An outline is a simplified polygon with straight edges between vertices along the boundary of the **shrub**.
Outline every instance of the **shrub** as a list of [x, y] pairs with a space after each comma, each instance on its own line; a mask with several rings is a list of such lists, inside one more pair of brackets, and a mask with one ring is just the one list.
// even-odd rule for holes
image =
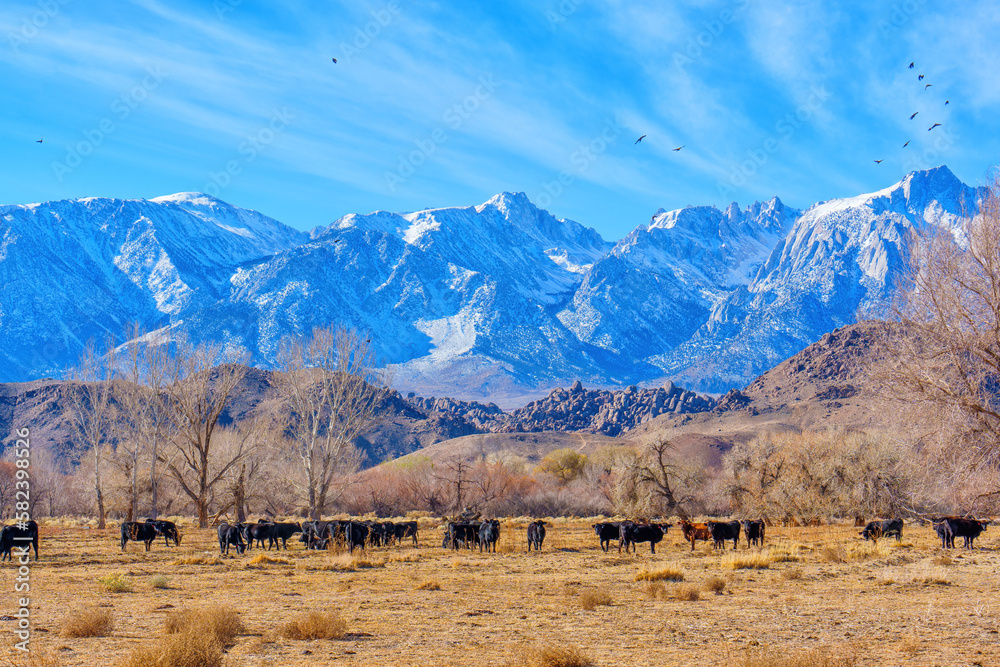
[[182, 633], [169, 635], [144, 644], [133, 652], [121, 663], [119, 667], [152, 667], [160, 665], [174, 667], [223, 667], [223, 648], [213, 634], [190, 630]]
[[547, 647], [539, 649], [522, 651], [517, 660], [511, 664], [520, 667], [594, 667], [595, 663], [576, 647]]
[[113, 593], [130, 592], [133, 590], [131, 580], [123, 574], [110, 574], [97, 578], [97, 582], [106, 592]]
[[770, 552], [761, 551], [759, 552], [744, 552], [742, 553], [732, 552], [724, 556], [721, 560], [722, 567], [733, 569], [768, 569], [773, 561]]
[[610, 594], [603, 590], [588, 590], [580, 593], [580, 603], [582, 608], [587, 611], [592, 611], [598, 606], [610, 606], [612, 603], [612, 598]]
[[286, 558], [277, 556], [273, 556], [265, 552], [259, 553], [248, 561], [248, 565], [275, 564], [292, 564], [292, 561]]
[[645, 589], [645, 593], [647, 598], [652, 600], [665, 599], [668, 597], [666, 588], [661, 582], [650, 582]]
[[110, 634], [114, 626], [113, 613], [109, 610], [93, 607], [89, 607], [72, 613], [64, 620], [61, 630], [61, 635], [65, 637], [81, 638], [92, 637], [104, 637]]
[[791, 569], [784, 570], [781, 574], [782, 577], [787, 580], [798, 580], [802, 578], [803, 574], [802, 570], [798, 568], [789, 568]]
[[705, 582], [704, 587], [706, 591], [712, 592], [718, 595], [722, 593], [726, 586], [726, 582], [723, 578], [716, 576], [712, 576]]
[[785, 652], [772, 647], [747, 652], [743, 654], [742, 659], [738, 664], [742, 667], [854, 667], [857, 663], [857, 659], [852, 656], [836, 656], [827, 651]]
[[436, 591], [441, 589], [440, 583], [434, 580], [427, 580], [417, 586], [417, 590], [427, 590]]
[[668, 564], [656, 570], [652, 571], [644, 569], [635, 575], [634, 581], [676, 581], [674, 582], [683, 581], [685, 577], [683, 569], [675, 564]]
[[674, 591], [674, 596], [676, 600], [683, 601], [698, 601], [700, 598], [700, 593], [698, 588], [691, 585], [685, 586], [677, 586]]
[[193, 565], [197, 564], [208, 565], [221, 565], [224, 561], [217, 556], [211, 556], [202, 554], [182, 557], [178, 558], [173, 561], [173, 565]]
[[164, 575], [155, 575], [150, 578], [150, 584], [153, 588], [160, 589], [165, 589], [169, 588], [169, 584], [170, 578]]
[[330, 639], [342, 639], [346, 633], [346, 623], [337, 611], [329, 612], [310, 611], [300, 615], [288, 621], [280, 630], [281, 636], [288, 639], [303, 640]]
[[231, 645], [236, 636], [246, 631], [238, 612], [232, 609], [214, 609], [210, 608], [197, 610], [185, 609], [168, 615], [165, 620], [165, 633], [170, 634], [208, 634], [214, 637], [217, 643], [223, 647]]

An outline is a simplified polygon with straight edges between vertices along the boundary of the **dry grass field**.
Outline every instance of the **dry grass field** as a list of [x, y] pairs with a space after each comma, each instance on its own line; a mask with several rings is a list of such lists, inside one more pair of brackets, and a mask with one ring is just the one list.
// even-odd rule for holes
[[[942, 551], [931, 528], [906, 525], [903, 541], [881, 540], [876, 547], [861, 541], [854, 527], [770, 528], [765, 548], [715, 552], [704, 542], [692, 553], [672, 528], [654, 556], [641, 544], [637, 555], [601, 552], [588, 520], [551, 520], [542, 553], [526, 553], [525, 519], [504, 520], [497, 554], [441, 549], [441, 532], [435, 520], [420, 519], [420, 548], [404, 545], [347, 554], [306, 551], [297, 539], [280, 553], [257, 550], [220, 559], [215, 532], [184, 526], [181, 547], [165, 547], [161, 538], [147, 554], [140, 542], [120, 552], [117, 526], [102, 532], [70, 521], [41, 523], [41, 561], [31, 566], [32, 659], [5, 647], [6, 664], [61, 665], [325, 665], [543, 665], [734, 665], [738, 667], [828, 667], [854, 665], [1000, 665], [1000, 555], [988, 530], [976, 552]], [[206, 647], [205, 657], [156, 662], [157, 651], [188, 651], [215, 636], [229, 646], [221, 660]], [[3, 615], [14, 612], [14, 567], [2, 568]], [[7, 645], [13, 647], [15, 621], [1, 620]]]

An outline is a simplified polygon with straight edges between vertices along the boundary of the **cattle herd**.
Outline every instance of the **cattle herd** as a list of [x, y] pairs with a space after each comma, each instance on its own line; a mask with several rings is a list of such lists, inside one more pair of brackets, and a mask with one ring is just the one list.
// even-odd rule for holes
[[[416, 521], [394, 522], [349, 519], [284, 523], [265, 520], [255, 523], [222, 523], [218, 528], [220, 554], [227, 555], [232, 546], [239, 555], [255, 546], [287, 550], [287, 541], [296, 534], [307, 549], [324, 550], [337, 543], [349, 549], [388, 546], [411, 539], [414, 546], [418, 546], [418, 525]], [[763, 546], [766, 526], [763, 520], [689, 522], [685, 519], [679, 522], [679, 529], [693, 551], [698, 540], [712, 541], [714, 548], [725, 549], [729, 539], [737, 549], [742, 534], [747, 548]], [[627, 521], [594, 523], [593, 528], [603, 551], [608, 552], [612, 540], [618, 541], [618, 552], [634, 550], [639, 542], [648, 542], [652, 554], [673, 523]], [[464, 518], [445, 521], [442, 548], [467, 549], [479, 548], [480, 552], [495, 552], [501, 533], [499, 519], [483, 520]], [[120, 525], [121, 550], [125, 550], [129, 541], [142, 542], [147, 552], [158, 537], [163, 537], [166, 545], [180, 546], [182, 535], [174, 522], [148, 519], [142, 522], [126, 521]], [[974, 542], [992, 521], [953, 516], [930, 520], [945, 549], [955, 548], [955, 537], [963, 537], [965, 549], [974, 549]], [[33, 548], [38, 561], [38, 524], [31, 520], [24, 524], [4, 526], [0, 531], [0, 552], [2, 560], [13, 559], [12, 550], [16, 547]], [[897, 519], [869, 521], [859, 533], [863, 539], [876, 541], [884, 537], [902, 538], [903, 520]], [[526, 527], [527, 550], [541, 551], [546, 534], [546, 521], [534, 520]]]

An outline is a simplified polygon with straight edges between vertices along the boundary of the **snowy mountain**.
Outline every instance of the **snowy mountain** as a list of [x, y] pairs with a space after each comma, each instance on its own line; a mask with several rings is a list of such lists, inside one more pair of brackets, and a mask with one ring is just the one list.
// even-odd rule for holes
[[520, 396], [579, 379], [590, 385], [621, 385], [674, 378], [691, 389], [718, 391], [740, 386], [834, 328], [855, 321], [857, 310], [885, 303], [900, 273], [908, 230], [929, 225], [956, 226], [981, 195], [942, 167], [909, 175], [897, 185], [868, 195], [816, 204], [804, 212], [785, 206], [778, 198], [741, 208], [690, 207], [658, 214], [616, 243], [605, 242], [595, 231], [539, 210], [522, 194], [501, 193], [480, 206], [397, 213], [352, 214], [306, 235], [264, 216], [203, 195], [187, 193], [147, 200], [89, 199], [0, 208], [0, 382], [54, 375], [74, 360], [87, 339], [109, 332], [119, 334], [130, 321], [247, 350], [255, 364], [269, 368], [283, 336], [307, 334], [313, 327], [335, 323], [369, 331], [385, 363], [393, 365], [397, 388], [462, 398]]

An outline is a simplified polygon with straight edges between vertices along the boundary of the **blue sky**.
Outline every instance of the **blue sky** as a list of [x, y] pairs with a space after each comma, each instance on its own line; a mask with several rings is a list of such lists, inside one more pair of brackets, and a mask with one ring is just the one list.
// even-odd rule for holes
[[876, 190], [896, 182], [911, 170], [946, 164], [968, 184], [982, 184], [1000, 160], [1000, 45], [1000, 9], [995, 3], [894, 0], [890, 2], [637, 1], [375, 2], [133, 1], [35, 0], [1, 5], [0, 204], [92, 196], [147, 198], [182, 191], [206, 191], [234, 204], [255, 209], [301, 229], [326, 224], [347, 213], [479, 204], [500, 191], [521, 191], [555, 215], [580, 221], [613, 241], [644, 222], [658, 209], [779, 198], [795, 207]]

